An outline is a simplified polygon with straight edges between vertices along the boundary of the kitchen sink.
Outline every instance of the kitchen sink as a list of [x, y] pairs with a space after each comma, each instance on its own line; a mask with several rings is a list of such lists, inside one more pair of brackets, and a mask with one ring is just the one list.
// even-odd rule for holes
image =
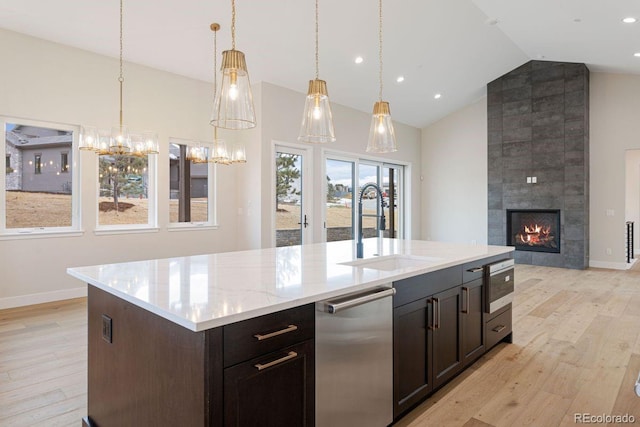
[[339, 263], [341, 265], [378, 270], [389, 271], [411, 268], [417, 268], [430, 266], [443, 260], [442, 258], [410, 255], [389, 255], [387, 256], [375, 257], [371, 258], [354, 260], [349, 262]]

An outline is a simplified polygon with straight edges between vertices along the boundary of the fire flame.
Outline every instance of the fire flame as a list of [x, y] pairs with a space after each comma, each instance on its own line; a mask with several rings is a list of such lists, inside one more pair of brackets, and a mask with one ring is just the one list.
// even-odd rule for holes
[[519, 233], [516, 237], [521, 243], [526, 244], [531, 246], [538, 245], [544, 245], [548, 242], [553, 239], [553, 236], [550, 236], [551, 231], [551, 227], [542, 225], [534, 224], [524, 225], [524, 232]]

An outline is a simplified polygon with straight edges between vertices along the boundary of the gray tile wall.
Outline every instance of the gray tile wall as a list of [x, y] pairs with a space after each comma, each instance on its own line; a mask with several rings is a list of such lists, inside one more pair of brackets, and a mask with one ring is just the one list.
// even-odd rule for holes
[[[543, 61], [530, 61], [487, 85], [488, 107], [488, 243], [500, 245], [506, 244], [506, 209], [561, 209], [561, 254], [516, 251], [516, 261], [521, 263], [580, 269], [588, 267], [589, 240], [589, 70], [584, 64]], [[526, 184], [526, 177], [537, 176], [537, 184]]]

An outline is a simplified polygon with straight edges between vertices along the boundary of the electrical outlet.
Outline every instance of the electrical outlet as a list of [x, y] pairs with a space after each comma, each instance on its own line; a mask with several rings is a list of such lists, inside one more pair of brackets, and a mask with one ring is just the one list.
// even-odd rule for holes
[[615, 211], [612, 209], [607, 209], [606, 212], [606, 216], [615, 216]]
[[102, 317], [102, 337], [106, 342], [111, 343], [112, 343], [112, 319], [108, 316], [103, 314]]
[[612, 249], [610, 248], [606, 248], [606, 254], [608, 255], [612, 255]]
[[532, 177], [526, 177], [526, 182], [529, 184], [533, 183], [532, 182]]
[[537, 182], [537, 177], [533, 176], [535, 177], [532, 177], [531, 182], [534, 184], [538, 183]]

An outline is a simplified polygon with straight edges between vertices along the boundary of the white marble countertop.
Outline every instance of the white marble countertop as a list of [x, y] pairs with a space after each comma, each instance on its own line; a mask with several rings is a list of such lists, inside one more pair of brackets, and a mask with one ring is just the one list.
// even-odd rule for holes
[[425, 241], [371, 238], [364, 241], [364, 259], [377, 256], [404, 255], [415, 257], [430, 257], [423, 262], [414, 260], [409, 265], [388, 271], [338, 264], [355, 260], [355, 241], [347, 241], [245, 251], [69, 268], [68, 274], [193, 331], [200, 331], [360, 290], [467, 262], [513, 251], [514, 247], [457, 244]]

